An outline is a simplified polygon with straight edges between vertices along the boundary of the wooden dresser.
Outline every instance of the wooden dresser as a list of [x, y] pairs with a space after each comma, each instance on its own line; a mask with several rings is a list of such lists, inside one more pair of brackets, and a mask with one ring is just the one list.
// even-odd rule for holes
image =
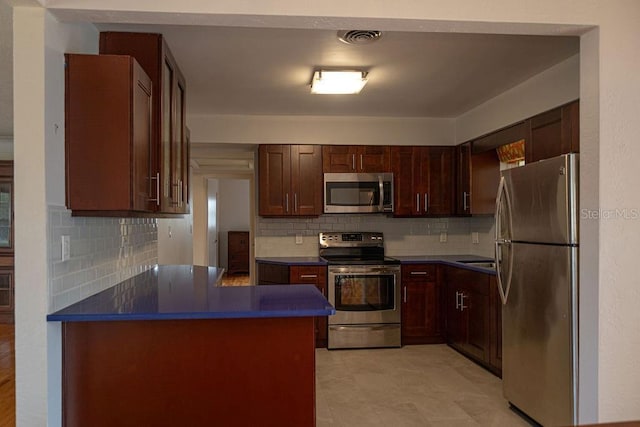
[[249, 231], [228, 231], [228, 266], [227, 270], [228, 274], [244, 273], [249, 274]]

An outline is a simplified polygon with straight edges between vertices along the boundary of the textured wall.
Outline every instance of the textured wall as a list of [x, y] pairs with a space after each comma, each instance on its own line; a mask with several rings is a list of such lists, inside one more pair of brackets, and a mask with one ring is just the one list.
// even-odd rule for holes
[[[48, 222], [49, 306], [51, 312], [63, 308], [88, 296], [110, 287], [150, 268], [157, 263], [157, 225], [155, 219], [71, 217], [71, 212], [62, 207], [50, 206], [48, 210]], [[61, 259], [61, 235], [70, 235], [71, 251], [71, 258], [65, 261]]]
[[[256, 257], [289, 256], [318, 256], [318, 233], [326, 231], [367, 231], [384, 232], [386, 253], [391, 256], [397, 255], [474, 254], [488, 256], [493, 256], [493, 217], [441, 218], [395, 218], [382, 215], [337, 215], [321, 215], [317, 218], [272, 218], [256, 217]], [[471, 232], [478, 232], [479, 243], [473, 244]], [[303, 242], [300, 246], [294, 242], [297, 234], [303, 236]], [[443, 232], [447, 234], [447, 242], [440, 242], [440, 237]]]

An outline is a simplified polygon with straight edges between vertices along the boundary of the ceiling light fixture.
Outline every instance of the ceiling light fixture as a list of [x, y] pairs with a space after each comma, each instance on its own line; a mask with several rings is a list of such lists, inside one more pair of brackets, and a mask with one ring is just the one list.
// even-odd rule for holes
[[360, 92], [367, 82], [367, 77], [368, 73], [363, 71], [327, 71], [322, 70], [314, 72], [313, 78], [311, 84], [311, 93], [316, 94], [356, 94]]

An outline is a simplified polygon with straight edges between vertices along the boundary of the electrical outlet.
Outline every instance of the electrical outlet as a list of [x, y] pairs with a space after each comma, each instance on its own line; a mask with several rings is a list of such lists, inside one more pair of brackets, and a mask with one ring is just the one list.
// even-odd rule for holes
[[303, 244], [303, 238], [302, 234], [296, 234], [295, 237], [295, 243], [299, 245], [302, 244]]
[[70, 259], [71, 248], [70, 245], [70, 236], [68, 235], [62, 235], [61, 238], [61, 247], [62, 261], [66, 261]]
[[479, 236], [478, 232], [472, 232], [472, 244], [479, 244]]
[[440, 243], [446, 243], [447, 241], [447, 232], [444, 231], [440, 233]]

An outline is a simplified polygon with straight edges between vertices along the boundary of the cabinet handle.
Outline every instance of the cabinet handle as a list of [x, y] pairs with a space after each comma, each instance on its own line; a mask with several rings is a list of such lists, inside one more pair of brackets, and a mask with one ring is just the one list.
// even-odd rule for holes
[[298, 210], [297, 193], [294, 193], [294, 212], [297, 213], [298, 211]]
[[156, 198], [152, 198], [148, 200], [156, 203], [157, 206], [160, 206], [160, 194], [159, 196], [160, 190], [160, 185], [159, 172], [157, 172], [155, 177], [150, 177], [150, 181], [156, 180]]
[[405, 304], [407, 301], [407, 288], [408, 287], [404, 286], [403, 291], [403, 298]]
[[287, 213], [289, 212], [289, 196], [287, 192], [285, 195], [286, 214]]
[[362, 172], [364, 170], [363, 165], [363, 154], [360, 154], [360, 168]]
[[457, 290], [456, 292], [456, 310], [459, 310], [460, 305], [459, 302], [459, 298], [460, 294]]
[[409, 275], [426, 275], [429, 273], [425, 271], [413, 271], [409, 273], [411, 274]]
[[299, 276], [302, 279], [306, 279], [317, 278], [317, 274], [303, 274]]
[[424, 196], [424, 212], [427, 213], [428, 213], [429, 207], [429, 200], [428, 193], [425, 193]]
[[462, 292], [460, 294], [460, 311], [463, 311], [469, 307], [464, 305], [464, 300], [467, 296]]
[[467, 199], [470, 193], [469, 193], [465, 191], [463, 193], [463, 211], [467, 211], [468, 209], [468, 204]]
[[352, 154], [352, 170], [356, 171], [355, 158], [355, 154]]
[[419, 213], [420, 211], [420, 194], [418, 193], [416, 193], [416, 212]]

